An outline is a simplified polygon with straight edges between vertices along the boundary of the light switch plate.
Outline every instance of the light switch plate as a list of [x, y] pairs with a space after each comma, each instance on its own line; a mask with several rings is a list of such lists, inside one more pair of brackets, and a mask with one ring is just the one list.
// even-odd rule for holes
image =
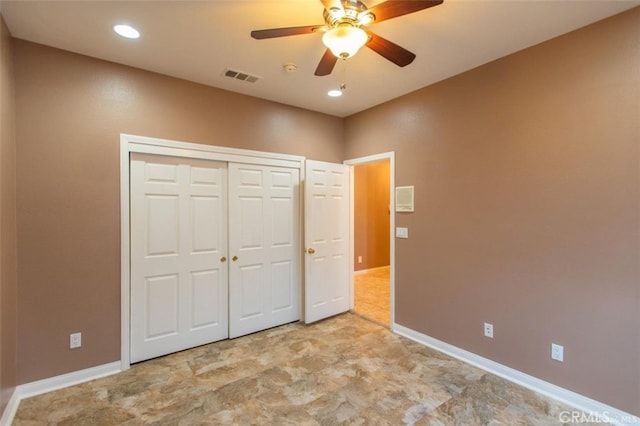
[[396, 237], [399, 238], [408, 238], [408, 228], [402, 227], [396, 227]]

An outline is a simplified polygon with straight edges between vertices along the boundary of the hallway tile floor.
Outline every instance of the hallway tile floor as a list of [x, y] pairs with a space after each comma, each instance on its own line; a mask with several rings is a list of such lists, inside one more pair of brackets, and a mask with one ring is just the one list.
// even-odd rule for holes
[[387, 266], [372, 269], [358, 273], [354, 276], [354, 305], [353, 312], [366, 318], [387, 326], [390, 326], [390, 268]]

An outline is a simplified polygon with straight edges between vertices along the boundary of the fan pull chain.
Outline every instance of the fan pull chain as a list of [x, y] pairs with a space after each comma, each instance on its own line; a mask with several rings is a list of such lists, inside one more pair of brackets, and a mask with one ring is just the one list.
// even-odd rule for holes
[[340, 90], [344, 92], [345, 89], [346, 91], [347, 86], [346, 82], [347, 72], [346, 67], [347, 69], [347, 60], [342, 60], [342, 65], [341, 70], [342, 76], [341, 81], [342, 79], [342, 83], [340, 83]]

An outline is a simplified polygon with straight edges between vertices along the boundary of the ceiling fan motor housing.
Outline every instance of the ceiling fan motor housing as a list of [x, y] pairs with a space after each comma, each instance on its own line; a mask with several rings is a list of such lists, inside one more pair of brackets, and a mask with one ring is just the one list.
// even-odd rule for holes
[[342, 9], [335, 7], [324, 10], [324, 18], [327, 25], [331, 28], [335, 28], [342, 25], [349, 25], [355, 27], [359, 27], [371, 23], [375, 20], [375, 16], [373, 13], [369, 12], [367, 6], [359, 0], [341, 0]]

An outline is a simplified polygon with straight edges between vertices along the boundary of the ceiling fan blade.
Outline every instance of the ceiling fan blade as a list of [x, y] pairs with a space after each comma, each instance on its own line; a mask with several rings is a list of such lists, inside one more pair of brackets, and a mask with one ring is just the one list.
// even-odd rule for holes
[[324, 27], [321, 25], [315, 25], [311, 26], [289, 27], [282, 28], [278, 28], [259, 30], [255, 30], [251, 32], [251, 36], [255, 39], [267, 39], [280, 37], [314, 33]]
[[331, 74], [334, 67], [337, 62], [338, 58], [332, 54], [330, 50], [326, 48], [326, 50], [318, 65], [314, 74], [317, 76], [325, 76]]
[[432, 7], [443, 3], [443, 0], [388, 0], [370, 8], [369, 11], [373, 12], [376, 17], [375, 21], [376, 23], [412, 13]]
[[407, 66], [416, 58], [415, 54], [405, 49], [400, 46], [385, 39], [371, 32], [367, 32], [370, 39], [366, 46], [393, 63], [401, 67]]

